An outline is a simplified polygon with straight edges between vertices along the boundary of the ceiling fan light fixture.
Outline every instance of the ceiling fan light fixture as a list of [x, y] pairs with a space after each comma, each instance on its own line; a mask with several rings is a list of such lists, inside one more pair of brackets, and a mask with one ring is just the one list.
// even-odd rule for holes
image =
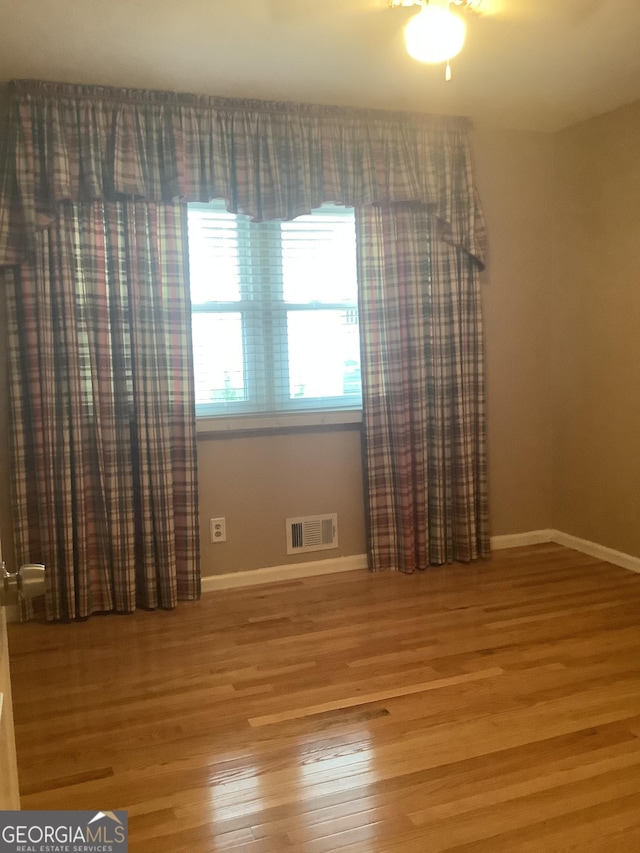
[[405, 41], [408, 54], [417, 61], [434, 64], [448, 61], [460, 52], [464, 43], [466, 32], [466, 24], [460, 17], [449, 10], [448, 2], [444, 5], [432, 3], [422, 7], [421, 11], [408, 22], [405, 28]]

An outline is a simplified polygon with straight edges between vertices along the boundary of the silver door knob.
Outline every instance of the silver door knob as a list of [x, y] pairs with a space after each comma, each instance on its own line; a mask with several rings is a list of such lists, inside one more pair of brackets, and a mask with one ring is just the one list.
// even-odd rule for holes
[[8, 572], [3, 560], [1, 570], [2, 583], [0, 587], [0, 604], [6, 604], [20, 597], [25, 600], [29, 600], [45, 594], [45, 566], [41, 564], [26, 564], [20, 567], [19, 572]]
[[29, 600], [45, 594], [45, 574], [46, 570], [44, 564], [25, 564], [19, 569], [18, 576], [18, 589], [23, 598]]

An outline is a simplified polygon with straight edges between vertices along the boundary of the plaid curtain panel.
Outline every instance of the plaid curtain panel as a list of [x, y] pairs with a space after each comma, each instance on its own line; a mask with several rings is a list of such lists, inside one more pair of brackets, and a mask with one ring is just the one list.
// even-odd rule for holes
[[7, 277], [16, 547], [18, 562], [42, 562], [48, 567], [47, 612], [49, 619], [72, 619], [103, 611], [129, 612], [136, 608], [174, 607], [178, 599], [196, 599], [200, 591], [194, 407], [190, 331], [190, 304], [184, 279], [186, 211], [182, 206], [126, 202], [60, 203], [55, 225], [36, 234], [36, 255]]
[[423, 205], [391, 205], [357, 209], [362, 350], [363, 408], [369, 529], [369, 551], [373, 570], [393, 569], [408, 572], [457, 560], [470, 561], [489, 553], [481, 312], [477, 265], [466, 253], [444, 241], [439, 224]]

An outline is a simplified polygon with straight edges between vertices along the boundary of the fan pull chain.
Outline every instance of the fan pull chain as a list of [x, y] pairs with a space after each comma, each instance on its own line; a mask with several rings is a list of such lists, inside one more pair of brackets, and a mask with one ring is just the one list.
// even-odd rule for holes
[[445, 71], [445, 81], [449, 82], [452, 78], [452, 73], [451, 69], [450, 62], [451, 61], [447, 60]]

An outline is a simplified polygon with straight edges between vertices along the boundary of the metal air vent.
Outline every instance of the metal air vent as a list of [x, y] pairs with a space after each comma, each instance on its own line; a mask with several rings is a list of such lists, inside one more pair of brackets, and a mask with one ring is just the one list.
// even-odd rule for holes
[[287, 554], [293, 554], [338, 548], [337, 513], [329, 514], [286, 519]]

